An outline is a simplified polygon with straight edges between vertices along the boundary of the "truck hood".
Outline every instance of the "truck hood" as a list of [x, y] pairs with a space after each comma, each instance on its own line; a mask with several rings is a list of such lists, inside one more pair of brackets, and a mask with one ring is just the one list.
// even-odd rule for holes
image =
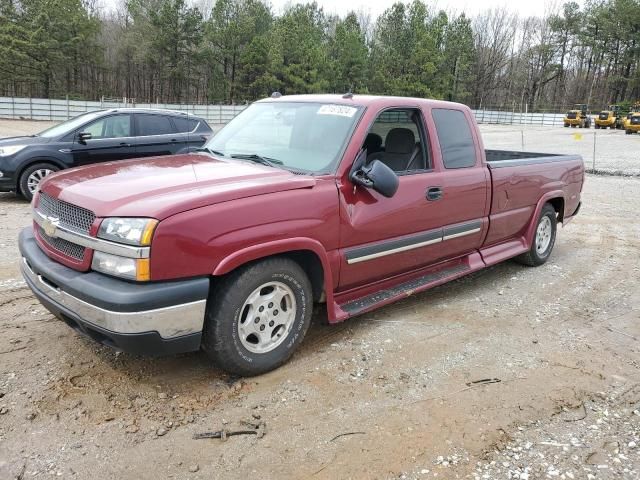
[[49, 176], [41, 185], [42, 191], [63, 201], [92, 210], [98, 217], [113, 216], [131, 216], [152, 217], [161, 220], [176, 213], [204, 206], [246, 197], [302, 188], [309, 188], [316, 184], [312, 176], [296, 175], [288, 171], [239, 160], [219, 159], [203, 153], [190, 154], [111, 162], [67, 170]]

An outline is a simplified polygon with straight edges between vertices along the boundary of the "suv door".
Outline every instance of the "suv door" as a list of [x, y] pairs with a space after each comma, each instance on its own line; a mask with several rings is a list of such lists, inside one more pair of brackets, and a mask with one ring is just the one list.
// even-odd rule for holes
[[149, 113], [134, 113], [136, 128], [136, 151], [138, 157], [143, 157], [165, 155], [173, 154], [184, 148], [185, 144], [180, 138], [170, 116], [166, 115]]
[[[71, 150], [74, 166], [79, 166], [94, 163], [131, 158], [136, 156], [133, 133], [133, 122], [130, 114], [115, 114], [99, 118], [79, 129], [74, 136]], [[79, 133], [91, 133], [91, 138], [80, 142]]]
[[198, 131], [200, 126], [200, 119], [189, 116], [175, 116], [171, 118], [177, 130], [185, 151], [194, 150], [202, 146], [209, 137]]

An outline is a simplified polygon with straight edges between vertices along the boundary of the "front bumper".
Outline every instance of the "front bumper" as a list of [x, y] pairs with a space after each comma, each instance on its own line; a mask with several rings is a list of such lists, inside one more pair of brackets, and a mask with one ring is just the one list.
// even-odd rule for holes
[[36, 296], [47, 309], [74, 329], [105, 345], [132, 353], [157, 356], [199, 350], [210, 280], [205, 277], [179, 281], [151, 283], [134, 283], [116, 279], [94, 272], [79, 272], [54, 261], [44, 254], [35, 241], [31, 227], [22, 230], [19, 239], [19, 245], [22, 256], [21, 270], [26, 282]]
[[626, 124], [625, 127], [625, 129], [633, 132], [640, 132], [640, 124]]

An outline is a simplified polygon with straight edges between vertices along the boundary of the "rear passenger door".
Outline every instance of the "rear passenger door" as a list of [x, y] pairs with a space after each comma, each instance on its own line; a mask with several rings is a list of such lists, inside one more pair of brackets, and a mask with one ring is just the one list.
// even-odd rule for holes
[[187, 116], [176, 116], [172, 118], [177, 130], [184, 149], [186, 151], [191, 151], [203, 145], [207, 139], [203, 134], [197, 133], [198, 127], [200, 123], [199, 119]]
[[490, 181], [488, 169], [482, 164], [482, 156], [479, 141], [474, 137], [469, 117], [462, 110], [442, 108], [431, 108], [432, 127], [435, 132], [434, 139], [436, 163], [441, 176], [439, 208], [447, 214], [442, 218], [443, 238], [440, 252], [444, 257], [451, 258], [467, 254], [479, 248], [488, 228], [488, 215], [490, 199]]
[[172, 121], [170, 116], [155, 114], [137, 113], [134, 115], [136, 126], [136, 151], [138, 157], [145, 157], [175, 154], [186, 146], [181, 139]]

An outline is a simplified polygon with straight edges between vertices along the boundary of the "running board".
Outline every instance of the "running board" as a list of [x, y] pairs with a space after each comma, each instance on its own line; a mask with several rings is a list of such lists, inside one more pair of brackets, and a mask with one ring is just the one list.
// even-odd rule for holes
[[372, 294], [351, 300], [339, 305], [339, 308], [350, 317], [361, 314], [379, 307], [407, 297], [415, 293], [423, 291], [467, 274], [480, 268], [471, 268], [467, 262], [466, 262], [434, 272], [423, 275], [376, 292]]

